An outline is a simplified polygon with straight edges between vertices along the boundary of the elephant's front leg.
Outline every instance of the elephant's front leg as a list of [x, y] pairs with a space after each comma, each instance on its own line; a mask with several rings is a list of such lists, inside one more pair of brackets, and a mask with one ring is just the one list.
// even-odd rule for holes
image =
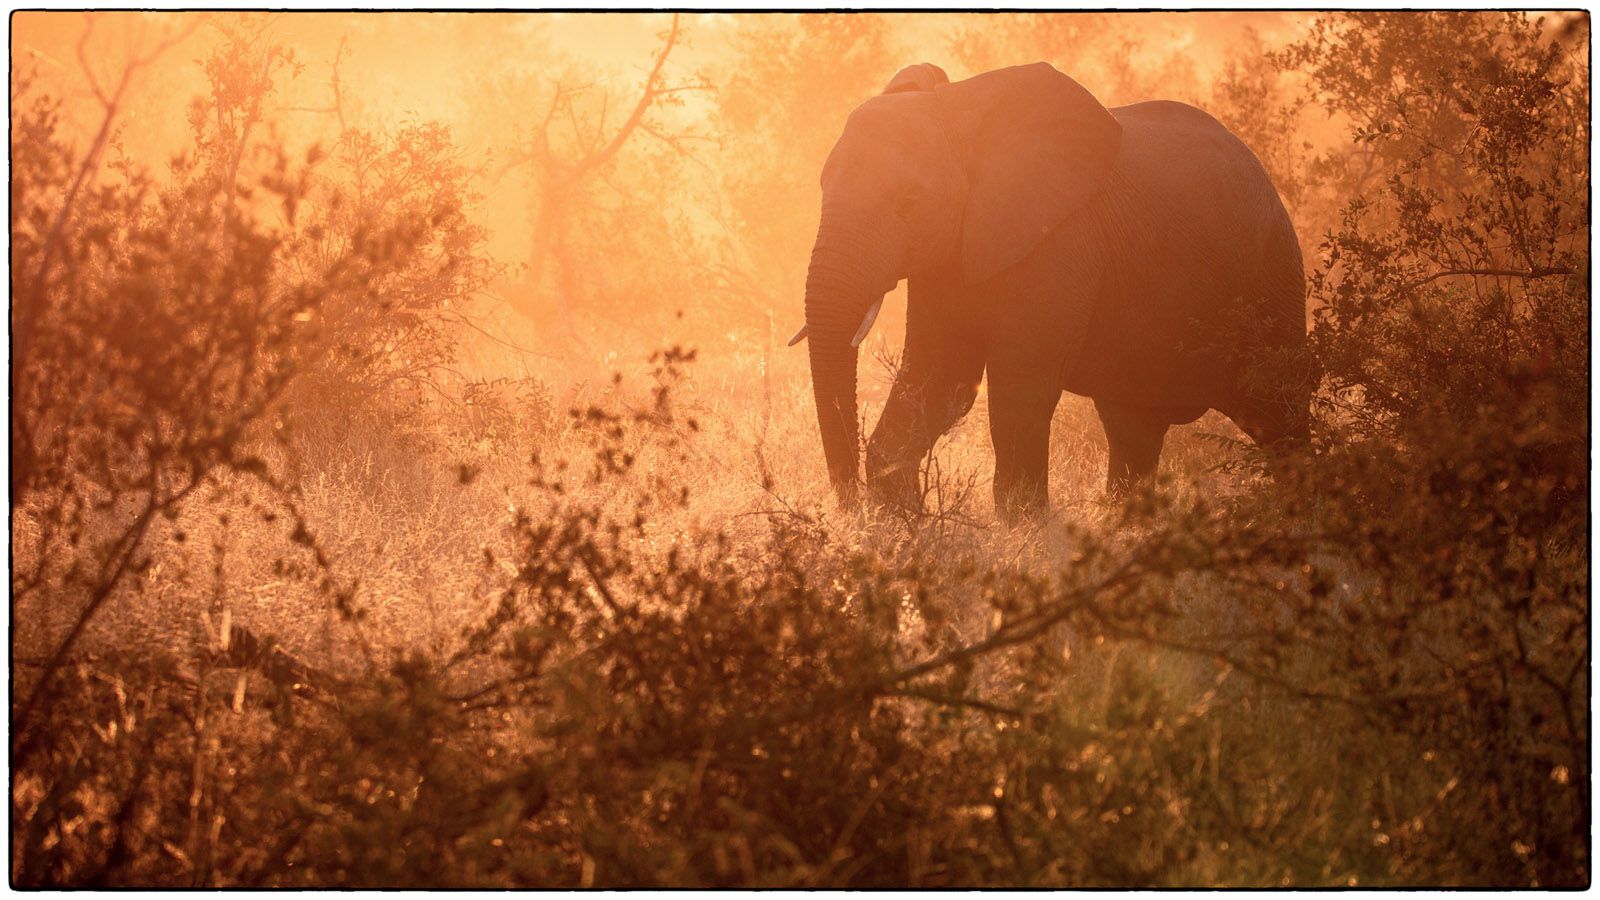
[[900, 368], [883, 412], [866, 448], [866, 470], [868, 489], [879, 501], [919, 510], [922, 496], [919, 476], [922, 462], [931, 450], [935, 441], [971, 409], [984, 368], [984, 346], [981, 329], [964, 317], [965, 310], [947, 286], [954, 278], [923, 281], [913, 276], [910, 283], [906, 340]]
[[990, 427], [996, 461], [994, 481], [995, 510], [1003, 521], [1013, 522], [1042, 514], [1048, 510], [1048, 468], [1051, 421], [1062, 390], [1052, 382], [1028, 372], [1011, 378], [1004, 369], [998, 372], [991, 366], [989, 394]]
[[1069, 373], [1082, 365], [1091, 340], [1090, 325], [1103, 282], [1103, 246], [1093, 221], [1084, 220], [1064, 225], [1053, 232], [1049, 244], [992, 284], [991, 306], [996, 312], [986, 346], [989, 417], [995, 456], [994, 491], [996, 514], [1008, 523], [1047, 512], [1050, 431], [1054, 412]]
[[982, 366], [971, 372], [940, 371], [903, 373], [895, 381], [884, 411], [867, 446], [866, 469], [869, 490], [879, 501], [911, 509], [920, 509], [922, 494], [919, 476], [922, 462], [931, 451], [935, 441], [969, 411], [974, 402]]

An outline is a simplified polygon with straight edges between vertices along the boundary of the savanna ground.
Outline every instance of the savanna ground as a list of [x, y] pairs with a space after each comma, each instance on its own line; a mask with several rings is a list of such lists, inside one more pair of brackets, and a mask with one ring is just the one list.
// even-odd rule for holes
[[[467, 16], [58, 13], [13, 18], [11, 108], [11, 884], [19, 886], [1040, 886], [1587, 885], [1590, 877], [1588, 17], [1584, 14], [1390, 13], [750, 16]], [[1313, 452], [1265, 478], [1256, 453], [1216, 414], [1170, 433], [1159, 485], [1117, 505], [1102, 496], [1105, 446], [1089, 401], [1065, 397], [1053, 428], [1051, 518], [1007, 529], [994, 521], [984, 400], [941, 444], [926, 472], [922, 513], [840, 510], [828, 492], [803, 352], [786, 350], [816, 216], [818, 170], [845, 114], [905, 64], [928, 59], [960, 78], [1001, 65], [1048, 59], [1110, 105], [1163, 96], [1202, 105], [1261, 156], [1295, 217], [1307, 261], [1311, 344], [1322, 372]], [[899, 339], [893, 298], [863, 366], [866, 419], [881, 406]]]

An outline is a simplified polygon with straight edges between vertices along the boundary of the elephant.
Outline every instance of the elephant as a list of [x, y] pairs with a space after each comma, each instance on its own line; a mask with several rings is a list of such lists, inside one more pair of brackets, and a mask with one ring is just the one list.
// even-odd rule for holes
[[866, 451], [867, 487], [878, 500], [919, 503], [918, 468], [937, 438], [969, 411], [986, 376], [997, 513], [1010, 520], [1047, 508], [1050, 425], [1063, 391], [1092, 398], [1109, 444], [1107, 495], [1118, 497], [1156, 470], [1166, 430], [1217, 409], [1268, 451], [1306, 443], [1311, 379], [1306, 347], [1305, 282], [1300, 246], [1285, 206], [1261, 162], [1243, 142], [1209, 114], [1184, 103], [1159, 100], [1106, 109], [1088, 90], [1046, 62], [993, 70], [955, 83], [930, 62], [906, 67], [850, 114], [821, 171], [822, 209], [805, 283], [805, 323], [789, 346], [806, 339], [821, 440], [832, 484], [847, 506], [858, 502], [857, 353], [889, 290], [908, 279], [906, 336], [899, 370]]

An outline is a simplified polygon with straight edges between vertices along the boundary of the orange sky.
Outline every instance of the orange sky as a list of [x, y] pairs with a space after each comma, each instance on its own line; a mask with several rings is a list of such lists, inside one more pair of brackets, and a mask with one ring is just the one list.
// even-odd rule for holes
[[[529, 259], [532, 190], [526, 173], [496, 181], [499, 161], [527, 143], [526, 124], [548, 105], [553, 83], [580, 84], [620, 105], [632, 104], [672, 16], [666, 13], [260, 13], [91, 12], [17, 12], [12, 18], [13, 73], [37, 69], [44, 90], [64, 100], [64, 136], [84, 139], [100, 121], [101, 109], [90, 90], [83, 63], [103, 85], [112, 83], [129, 58], [180, 32], [187, 36], [133, 82], [119, 110], [121, 150], [159, 178], [172, 155], [189, 144], [188, 108], [207, 89], [200, 62], [219, 41], [218, 22], [250, 22], [264, 40], [291, 47], [302, 70], [295, 78], [280, 78], [262, 129], [291, 149], [331, 143], [339, 124], [326, 110], [331, 101], [334, 60], [339, 58], [346, 124], [383, 131], [411, 121], [446, 124], [466, 166], [485, 173], [474, 185], [485, 196], [474, 213], [487, 228], [489, 253], [512, 268]], [[1176, 61], [1189, 73], [1188, 86], [1212, 84], [1229, 54], [1239, 52], [1248, 28], [1277, 47], [1297, 36], [1311, 12], [1151, 12], [1117, 17], [1139, 46], [1114, 46], [1109, 55], [1146, 75]], [[772, 15], [711, 13], [682, 16], [682, 39], [665, 71], [673, 84], [703, 79], [715, 88], [730, 84], [731, 66], [742, 64], [740, 37], [756, 26], [784, 22]], [[956, 32], [1006, 26], [1005, 14], [884, 14], [889, 33], [882, 77], [904, 64], [928, 60], [946, 67], [953, 79], [968, 77], [950, 48]], [[769, 152], [752, 137], [731, 134], [720, 151], [713, 142], [697, 143], [696, 196], [674, 195], [680, 211], [695, 227], [716, 219], [714, 174], [732, 158], [759, 159]], [[680, 133], [707, 134], [718, 97], [714, 90], [677, 94], [681, 107], [653, 110]], [[815, 227], [816, 205], [785, 207], [784, 234], [806, 240]], [[1345, 129], [1325, 117], [1307, 116], [1301, 136], [1313, 141], [1344, 140]], [[1097, 92], [1095, 62], [1053, 61]], [[1150, 96], [1100, 96], [1112, 104], [1159, 97], [1167, 75], [1157, 76]], [[796, 182], [815, 191], [815, 169], [795, 175]], [[840, 122], [805, 122], [832, 138]], [[803, 262], [805, 251], [784, 247], [784, 258]], [[798, 284], [771, 287], [797, 299]], [[865, 97], [835, 97], [847, 108]]]
[[[305, 96], [285, 99], [285, 106], [323, 106], [327, 98], [312, 94], [329, 76], [339, 39], [349, 41], [340, 76], [352, 95], [381, 118], [403, 115], [460, 124], [467, 74], [488, 69], [512, 71], [542, 65], [551, 54], [595, 65], [620, 89], [637, 84], [670, 17], [664, 13], [622, 14], [557, 13], [465, 14], [378, 12], [247, 14], [270, 20], [271, 38], [296, 48], [305, 71], [297, 86]], [[131, 53], [191, 24], [201, 14], [161, 12], [18, 12], [13, 18], [13, 64], [37, 64], [53, 89], [67, 97], [69, 118], [91, 117], [94, 107], [77, 59], [77, 44], [90, 17], [95, 21], [85, 55], [103, 80], [109, 80]], [[200, 89], [199, 71], [194, 62], [215, 31], [202, 25], [136, 83], [129, 99], [125, 140], [133, 154], [159, 160], [182, 135], [182, 117], [170, 114]], [[1247, 23], [1270, 40], [1291, 28], [1301, 15], [1293, 13], [1150, 13], [1138, 14], [1148, 48], [1193, 50], [1192, 61], [1202, 74], [1219, 62], [1228, 42], [1199, 40], [1201, 33], [1226, 34]], [[699, 14], [683, 17], [687, 43], [673, 57], [674, 68], [686, 74], [725, 63], [741, 15]], [[941, 46], [940, 32], [956, 23], [955, 15], [897, 14], [894, 28], [906, 58], [930, 56], [927, 46]]]
[[[113, 82], [126, 60], [165, 38], [188, 31], [185, 39], [137, 77], [121, 107], [122, 145], [128, 156], [158, 170], [188, 141], [185, 109], [205, 88], [199, 61], [218, 38], [215, 19], [245, 19], [264, 27], [263, 38], [292, 47], [303, 70], [295, 79], [282, 78], [267, 119], [278, 135], [294, 146], [329, 142], [338, 132], [331, 115], [311, 111], [330, 106], [332, 69], [341, 41], [346, 43], [339, 70], [348, 124], [386, 128], [403, 121], [438, 121], [450, 126], [459, 144], [471, 154], [502, 153], [511, 131], [521, 123], [480, 104], [484, 79], [522, 77], [547, 86], [567, 66], [616, 99], [634, 97], [671, 17], [664, 13], [253, 13], [93, 12], [18, 12], [13, 18], [13, 66], [23, 69], [36, 65], [47, 90], [65, 100], [66, 134], [89, 134], [101, 117], [79, 60], [79, 43], [89, 29], [82, 56], [104, 85]], [[1182, 50], [1201, 75], [1220, 61], [1229, 41], [1199, 36], [1232, 34], [1247, 24], [1269, 37], [1294, 25], [1299, 14], [1148, 14], [1137, 14], [1147, 54]], [[734, 58], [737, 31], [769, 16], [696, 13], [682, 17], [683, 42], [672, 55], [667, 73], [680, 82], [704, 73], [712, 84], [722, 83]], [[964, 78], [944, 56], [949, 34], [960, 25], [999, 21], [1001, 17], [888, 13], [895, 55], [907, 62], [933, 58]], [[716, 100], [710, 91], [681, 94], [682, 107], [658, 112], [696, 131]], [[495, 228], [497, 251], [508, 252], [521, 245], [509, 228]], [[886, 73], [901, 63], [886, 59]]]

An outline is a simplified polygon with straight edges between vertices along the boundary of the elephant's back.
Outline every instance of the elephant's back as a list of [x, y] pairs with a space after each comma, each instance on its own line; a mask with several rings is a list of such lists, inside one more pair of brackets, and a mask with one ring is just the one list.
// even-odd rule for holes
[[[1139, 184], [1156, 195], [1152, 201], [1166, 201], [1177, 215], [1174, 224], [1183, 223], [1188, 215], [1223, 217], [1254, 236], [1289, 224], [1287, 214], [1267, 171], [1253, 151], [1221, 122], [1199, 108], [1178, 101], [1158, 100], [1114, 108], [1111, 112], [1124, 129], [1116, 168], [1123, 181]], [[1216, 237], [1223, 241], [1236, 235]]]
[[[1123, 127], [1121, 149], [1092, 225], [1109, 252], [1100, 301], [1095, 306], [1090, 346], [1068, 389], [1093, 395], [1121, 395], [1130, 401], [1171, 400], [1214, 407], [1237, 381], [1237, 374], [1223, 358], [1234, 355], [1242, 326], [1234, 318], [1291, 322], [1304, 338], [1304, 302], [1299, 249], [1290, 219], [1265, 168], [1245, 144], [1212, 116], [1194, 107], [1171, 101], [1150, 101], [1111, 110]], [[1290, 332], [1286, 326], [1270, 340], [1281, 343]]]

